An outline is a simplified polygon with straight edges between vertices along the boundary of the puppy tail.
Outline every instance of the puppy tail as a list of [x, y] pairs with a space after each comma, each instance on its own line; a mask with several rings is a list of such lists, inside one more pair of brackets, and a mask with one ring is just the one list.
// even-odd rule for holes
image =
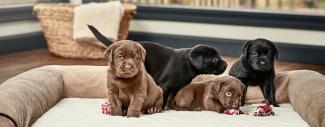
[[106, 37], [97, 30], [94, 26], [88, 24], [87, 23], [88, 27], [95, 37], [106, 46], [107, 46], [107, 47], [113, 43], [113, 42]]

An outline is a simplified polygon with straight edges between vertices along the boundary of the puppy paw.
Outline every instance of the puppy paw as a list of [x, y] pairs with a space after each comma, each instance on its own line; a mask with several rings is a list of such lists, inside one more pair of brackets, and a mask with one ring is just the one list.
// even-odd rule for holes
[[158, 113], [162, 112], [162, 108], [160, 107], [151, 107], [147, 109], [147, 113], [149, 114]]
[[124, 116], [122, 112], [112, 112], [112, 114], [110, 115], [115, 116]]
[[128, 118], [133, 117], [139, 117], [140, 115], [140, 113], [127, 113], [127, 116]]
[[281, 107], [277, 104], [273, 104], [274, 107]]
[[180, 107], [175, 110], [177, 111], [187, 111], [187, 108], [180, 108]]
[[123, 109], [122, 111], [122, 115], [125, 116], [127, 115], [127, 109]]
[[123, 113], [121, 109], [113, 108], [112, 106], [111, 111], [111, 115], [114, 116], [123, 116]]
[[199, 111], [204, 110], [200, 107], [196, 107], [195, 109], [194, 107], [192, 111]]

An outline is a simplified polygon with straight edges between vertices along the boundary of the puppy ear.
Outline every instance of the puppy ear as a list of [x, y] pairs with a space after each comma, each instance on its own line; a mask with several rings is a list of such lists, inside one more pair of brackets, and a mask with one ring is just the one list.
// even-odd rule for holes
[[273, 43], [274, 45], [274, 55], [275, 59], [279, 59], [278, 58], [279, 51], [278, 48], [275, 43]]
[[202, 45], [198, 45], [194, 47], [190, 50], [189, 55], [189, 59], [191, 64], [198, 70], [202, 69], [203, 67], [204, 62], [203, 59], [204, 54], [203, 54], [205, 50], [203, 49], [207, 47]]
[[109, 65], [112, 65], [113, 63], [113, 55], [114, 49], [117, 47], [114, 45], [110, 45], [112, 46], [108, 47], [104, 53], [105, 59]]
[[218, 96], [219, 92], [220, 94], [221, 89], [225, 84], [223, 80], [218, 80], [214, 83], [213, 87], [215, 91], [216, 96]]
[[252, 41], [247, 41], [242, 48], [242, 55], [246, 58], [247, 58], [250, 45], [251, 45]]
[[94, 26], [87, 24], [89, 29], [97, 39], [101, 42], [106, 46], [109, 47], [113, 42], [109, 39], [106, 37], [95, 28]]
[[142, 61], [145, 62], [146, 52], [146, 50], [139, 44], [141, 48], [141, 53]]
[[216, 94], [218, 94], [223, 86], [224, 84], [224, 82], [223, 77], [219, 77], [213, 80], [208, 81], [208, 83], [212, 85], [212, 87], [214, 90]]
[[241, 86], [242, 92], [244, 92], [247, 86], [246, 87], [243, 83]]

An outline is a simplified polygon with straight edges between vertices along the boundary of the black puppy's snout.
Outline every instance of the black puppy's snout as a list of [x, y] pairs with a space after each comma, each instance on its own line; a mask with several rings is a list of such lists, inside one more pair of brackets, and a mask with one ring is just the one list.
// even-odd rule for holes
[[269, 65], [268, 64], [269, 62], [265, 59], [261, 58], [263, 59], [259, 59], [258, 63], [263, 66]]
[[224, 60], [223, 63], [224, 68], [227, 68], [227, 64]]

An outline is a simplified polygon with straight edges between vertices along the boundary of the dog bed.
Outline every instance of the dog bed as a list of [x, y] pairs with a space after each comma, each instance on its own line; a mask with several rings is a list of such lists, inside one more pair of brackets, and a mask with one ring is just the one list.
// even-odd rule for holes
[[[67, 98], [61, 100], [34, 123], [32, 127], [101, 127], [105, 126], [114, 127], [141, 127], [145, 126], [152, 127], [200, 127], [204, 125], [204, 127], [214, 127], [218, 126], [223, 127], [239, 126], [244, 127], [259, 127], [264, 124], [268, 127], [308, 127], [308, 124], [303, 120], [300, 117], [292, 108], [290, 104], [282, 104], [281, 107], [274, 108], [275, 116], [259, 117], [244, 115], [231, 116], [208, 111], [195, 112], [167, 110], [162, 113], [158, 113], [151, 115], [142, 115], [138, 118], [129, 118], [118, 116], [110, 116], [102, 114], [100, 109], [101, 104], [106, 100], [102, 99], [95, 99]], [[254, 111], [255, 104], [240, 108], [244, 111]]]
[[[231, 116], [206, 111], [198, 112], [177, 112], [171, 110], [156, 114], [150, 115], [143, 115], [139, 118], [127, 118], [118, 116], [114, 117], [101, 114], [100, 107], [104, 100], [106, 89], [106, 71], [107, 67], [103, 66], [45, 66], [39, 68], [33, 69], [10, 79], [0, 85], [0, 125], [12, 127], [27, 127], [31, 126], [36, 127], [46, 126], [47, 127], [76, 126], [80, 127], [85, 126], [92, 126], [96, 127], [109, 126], [172, 126], [288, 126], [301, 127], [305, 126], [320, 127], [325, 126], [325, 108], [324, 110], [325, 102], [324, 98], [325, 94], [325, 77], [317, 72], [304, 70], [277, 73], [276, 81], [278, 86], [276, 92], [284, 92], [291, 104], [283, 104], [278, 108], [274, 108], [276, 116], [258, 117], [245, 115]], [[251, 105], [241, 110], [249, 110]]]

